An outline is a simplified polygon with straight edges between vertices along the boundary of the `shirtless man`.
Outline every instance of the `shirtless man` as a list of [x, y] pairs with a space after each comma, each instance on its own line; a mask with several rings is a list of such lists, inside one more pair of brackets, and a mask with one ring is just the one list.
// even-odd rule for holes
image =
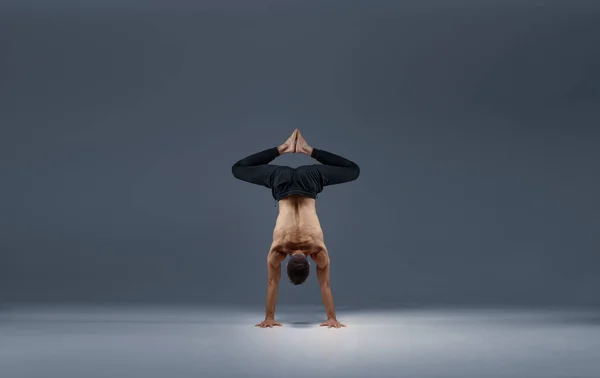
[[[267, 258], [267, 268], [268, 272], [265, 321], [255, 325], [264, 329], [282, 325], [275, 320], [275, 310], [281, 273], [281, 263], [290, 255], [286, 268], [289, 279], [295, 286], [303, 283], [308, 276], [310, 268], [309, 257], [316, 263], [316, 273], [327, 318], [321, 325], [330, 328], [346, 327], [337, 321], [330, 284], [330, 261], [319, 220], [316, 211], [316, 199], [323, 187], [356, 180], [361, 172], [355, 163], [335, 154], [309, 146], [297, 128], [283, 145], [253, 154], [235, 163], [232, 168], [233, 175], [241, 180], [270, 188], [273, 196], [279, 203], [279, 213], [273, 235], [273, 240]], [[306, 165], [296, 168], [268, 164], [278, 156], [287, 153], [302, 153], [312, 157], [323, 164]]]

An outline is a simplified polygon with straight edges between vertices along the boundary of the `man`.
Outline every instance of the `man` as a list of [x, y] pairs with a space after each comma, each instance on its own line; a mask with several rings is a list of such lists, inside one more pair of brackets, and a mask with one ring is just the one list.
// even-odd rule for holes
[[[273, 235], [273, 240], [267, 258], [268, 279], [265, 320], [256, 326], [263, 328], [282, 325], [275, 320], [275, 310], [281, 271], [281, 264], [289, 254], [290, 258], [286, 266], [289, 279], [295, 285], [303, 283], [309, 274], [310, 266], [308, 255], [316, 264], [316, 272], [327, 317], [321, 325], [330, 328], [346, 327], [337, 321], [330, 284], [330, 259], [324, 242], [323, 233], [316, 212], [316, 196], [327, 186], [356, 180], [360, 172], [359, 167], [353, 162], [335, 154], [310, 147], [297, 128], [283, 145], [262, 151], [244, 158], [233, 165], [232, 172], [235, 177], [241, 180], [270, 188], [273, 196], [279, 203], [279, 213]], [[278, 156], [286, 153], [304, 153], [322, 164], [307, 165], [296, 168], [268, 164]]]

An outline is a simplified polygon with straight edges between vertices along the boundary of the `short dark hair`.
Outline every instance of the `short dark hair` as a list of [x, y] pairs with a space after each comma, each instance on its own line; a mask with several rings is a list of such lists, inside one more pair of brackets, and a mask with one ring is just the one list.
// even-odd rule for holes
[[300, 253], [291, 256], [287, 264], [287, 273], [290, 280], [294, 285], [298, 285], [303, 283], [309, 275], [310, 267], [308, 260], [305, 255]]

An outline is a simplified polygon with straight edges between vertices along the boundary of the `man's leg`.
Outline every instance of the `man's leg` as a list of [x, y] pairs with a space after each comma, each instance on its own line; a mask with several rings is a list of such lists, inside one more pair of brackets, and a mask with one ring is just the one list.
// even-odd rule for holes
[[320, 162], [320, 165], [317, 164], [308, 166], [305, 169], [317, 171], [324, 186], [344, 183], [356, 180], [360, 174], [360, 169], [357, 164], [347, 159], [333, 153], [323, 150], [313, 148], [311, 152], [310, 156]]
[[350, 160], [330, 152], [323, 150], [316, 149], [310, 146], [303, 137], [299, 130], [296, 147], [296, 152], [303, 153], [315, 159], [321, 163], [320, 165], [306, 165], [298, 168], [299, 171], [309, 175], [311, 179], [319, 181], [323, 186], [332, 185], [348, 182], [355, 180], [360, 176], [360, 169], [358, 165]]
[[280, 166], [268, 164], [277, 157], [283, 154], [295, 152], [295, 147], [298, 130], [296, 129], [288, 139], [283, 144], [278, 147], [274, 147], [251, 155], [238, 161], [233, 165], [232, 170], [234, 177], [247, 182], [271, 188], [274, 175]]
[[271, 188], [273, 180], [273, 174], [279, 166], [268, 164], [280, 155], [278, 149], [274, 147], [251, 155], [238, 161], [233, 165], [232, 170], [234, 177], [243, 181]]

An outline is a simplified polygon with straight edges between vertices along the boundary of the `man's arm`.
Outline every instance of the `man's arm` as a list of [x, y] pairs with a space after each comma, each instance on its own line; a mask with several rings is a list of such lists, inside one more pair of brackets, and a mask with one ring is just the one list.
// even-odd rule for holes
[[268, 275], [267, 282], [267, 290], [265, 312], [265, 320], [257, 325], [262, 328], [277, 326], [281, 326], [281, 323], [275, 321], [275, 312], [278, 293], [278, 286], [281, 275], [281, 262], [285, 260], [286, 255], [282, 253], [272, 250], [269, 254], [267, 260], [267, 271]]
[[320, 287], [321, 294], [327, 317], [327, 321], [321, 324], [321, 326], [326, 326], [329, 328], [340, 328], [345, 326], [337, 321], [333, 297], [330, 285], [330, 261], [328, 253], [326, 249], [324, 249], [317, 253], [310, 256], [317, 263], [317, 277]]

